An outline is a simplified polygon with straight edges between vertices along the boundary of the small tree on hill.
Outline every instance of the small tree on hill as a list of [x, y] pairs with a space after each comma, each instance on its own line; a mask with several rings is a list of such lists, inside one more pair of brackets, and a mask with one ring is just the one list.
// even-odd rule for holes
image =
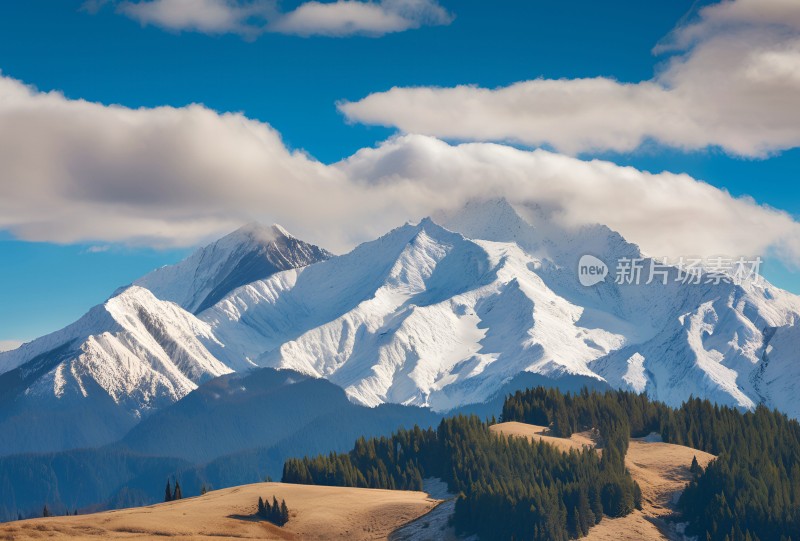
[[703, 473], [703, 469], [699, 464], [697, 460], [696, 456], [694, 456], [690, 467], [690, 473], [694, 476], [698, 476], [702, 474]]
[[42, 516], [46, 518], [47, 517], [51, 517], [52, 515], [47, 505], [45, 504], [43, 508]]
[[170, 480], [168, 479], [166, 484], [164, 502], [167, 502], [172, 501], [173, 497], [172, 489], [171, 488]]
[[282, 500], [281, 504], [280, 515], [280, 525], [282, 526], [289, 522], [289, 512], [285, 500]]
[[182, 499], [182, 493], [179, 481], [176, 480], [175, 489], [173, 495], [173, 500], [178, 500]]

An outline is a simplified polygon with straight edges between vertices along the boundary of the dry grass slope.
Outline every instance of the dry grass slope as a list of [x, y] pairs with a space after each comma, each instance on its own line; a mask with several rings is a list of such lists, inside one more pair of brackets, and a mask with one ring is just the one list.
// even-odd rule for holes
[[[265, 483], [261, 483], [210, 492], [201, 497], [144, 507], [73, 517], [60, 517], [22, 521], [0, 525], [0, 540], [64, 539], [113, 539], [140, 540], [164, 537], [175, 540], [238, 540], [242, 539], [329, 540], [339, 539], [350, 541], [382, 540], [399, 527], [427, 513], [440, 502], [421, 492], [378, 490]], [[273, 495], [288, 502], [291, 518], [283, 529], [249, 517], [255, 512], [259, 495], [270, 499]]]
[[695, 455], [703, 468], [715, 458], [713, 455], [683, 446], [661, 443], [632, 440], [626, 458], [626, 464], [632, 476], [641, 486], [643, 498], [643, 510], [618, 519], [604, 519], [600, 524], [593, 528], [585, 539], [589, 541], [657, 541], [670, 540], [674, 538], [662, 518], [672, 512], [674, 502], [690, 478], [689, 468]]
[[572, 449], [581, 449], [585, 447], [595, 447], [595, 440], [590, 432], [575, 433], [569, 439], [556, 437], [549, 435], [549, 429], [546, 427], [516, 422], [506, 422], [493, 425], [489, 428], [493, 432], [509, 436], [525, 437], [532, 440], [538, 439], [555, 446], [565, 451]]

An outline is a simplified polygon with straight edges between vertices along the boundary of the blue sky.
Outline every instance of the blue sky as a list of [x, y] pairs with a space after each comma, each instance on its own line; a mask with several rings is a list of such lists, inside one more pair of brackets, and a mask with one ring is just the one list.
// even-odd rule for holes
[[[69, 100], [148, 108], [199, 103], [216, 112], [236, 112], [274, 127], [290, 150], [301, 149], [326, 165], [337, 162], [366, 147], [374, 147], [397, 132], [390, 122], [372, 122], [346, 117], [335, 105], [341, 100], [353, 102], [394, 87], [453, 87], [466, 84], [492, 89], [541, 78], [550, 80], [607, 77], [622, 83], [647, 81], [663, 70], [672, 55], [652, 52], [676, 26], [694, 20], [705, 3], [679, 0], [632, 1], [442, 1], [437, 4], [454, 17], [450, 21], [374, 36], [302, 36], [272, 32], [243, 36], [237, 33], [169, 29], [155, 23], [146, 24], [120, 13], [119, 6], [110, 2], [91, 14], [81, 1], [24, 0], [0, 3], [0, 70], [4, 76], [33, 86], [40, 92], [59, 91]], [[119, 287], [153, 268], [179, 260], [189, 252], [189, 241], [149, 247], [119, 239], [35, 236], [10, 227], [0, 237], [0, 341], [30, 339], [71, 322]], [[759, 204], [784, 210], [794, 217], [800, 213], [800, 189], [794, 178], [800, 169], [800, 151], [787, 144], [756, 157], [718, 148], [680, 149], [657, 140], [625, 150], [583, 149], [573, 153], [583, 160], [598, 158], [645, 171], [684, 173], [739, 196], [748, 194]], [[771, 258], [763, 271], [778, 285], [800, 293], [800, 280], [787, 262]], [[301, 2], [281, 2], [280, 9], [288, 13]], [[18, 181], [4, 175], [0, 163], [0, 183]], [[539, 146], [515, 142], [521, 149]], [[481, 140], [471, 135], [460, 139]]]

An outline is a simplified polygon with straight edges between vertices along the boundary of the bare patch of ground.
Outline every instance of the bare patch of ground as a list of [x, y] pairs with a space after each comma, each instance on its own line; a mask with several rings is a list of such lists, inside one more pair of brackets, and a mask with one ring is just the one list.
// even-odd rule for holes
[[[0, 525], [0, 540], [66, 539], [114, 539], [137, 540], [160, 538], [175, 540], [229, 540], [252, 539], [289, 540], [334, 540], [361, 541], [386, 539], [391, 532], [429, 512], [440, 502], [421, 492], [380, 490], [267, 483], [260, 483], [210, 492], [203, 496], [150, 506], [72, 517], [59, 517], [21, 521]], [[285, 499], [290, 510], [290, 522], [282, 528], [253, 518], [259, 496], [270, 499], [274, 496], [280, 500]]]
[[716, 457], [710, 454], [683, 446], [639, 440], [631, 440], [626, 459], [626, 464], [632, 476], [641, 487], [643, 498], [643, 511], [637, 511], [625, 517], [614, 519], [606, 518], [598, 525], [592, 528], [585, 539], [589, 541], [659, 541], [681, 539], [663, 519], [674, 511], [674, 504], [691, 477], [689, 470], [693, 457], [697, 457], [699, 464], [704, 467]]
[[531, 440], [542, 440], [564, 451], [568, 451], [573, 448], [579, 450], [585, 447], [595, 447], [595, 436], [589, 431], [577, 433], [573, 434], [569, 439], [556, 437], [551, 435], [549, 428], [535, 425], [516, 422], [506, 422], [493, 425], [489, 428], [493, 432], [509, 436], [525, 437]]
[[450, 520], [455, 511], [456, 495], [449, 493], [447, 484], [436, 478], [424, 479], [423, 490], [432, 497], [442, 500], [440, 504], [430, 512], [396, 530], [389, 537], [389, 541], [478, 541], [476, 537], [460, 538], [456, 535], [454, 527], [450, 525]]

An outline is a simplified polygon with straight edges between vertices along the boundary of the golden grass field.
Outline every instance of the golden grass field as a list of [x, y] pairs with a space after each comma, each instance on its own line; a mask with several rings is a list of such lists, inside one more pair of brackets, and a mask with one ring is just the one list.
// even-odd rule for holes
[[643, 510], [634, 512], [625, 517], [615, 519], [605, 518], [601, 523], [590, 530], [589, 534], [585, 539], [589, 541], [655, 541], [670, 540], [674, 538], [663, 518], [672, 512], [674, 499], [678, 496], [690, 479], [689, 467], [695, 455], [700, 465], [704, 467], [716, 457], [707, 453], [683, 446], [661, 443], [650, 443], [642, 441], [632, 440], [626, 458], [626, 464], [632, 476], [641, 486], [643, 498]]
[[[421, 492], [397, 491], [297, 485], [274, 483], [261, 483], [209, 492], [203, 496], [150, 506], [72, 517], [59, 517], [21, 521], [0, 525], [0, 540], [64, 539], [114, 539], [137, 540], [168, 538], [174, 540], [230, 540], [251, 539], [292, 540], [334, 540], [361, 541], [386, 539], [392, 531], [430, 511], [440, 502]], [[259, 496], [271, 499], [274, 494], [280, 500], [285, 499], [290, 510], [290, 522], [282, 528], [252, 518]]]
[[586, 447], [595, 447], [595, 442], [591, 433], [587, 432], [575, 433], [568, 439], [550, 436], [548, 428], [541, 426], [516, 422], [506, 422], [495, 424], [490, 427], [490, 431], [508, 436], [525, 437], [532, 440], [540, 440], [555, 446], [562, 450], [567, 451], [572, 448], [579, 449]]

